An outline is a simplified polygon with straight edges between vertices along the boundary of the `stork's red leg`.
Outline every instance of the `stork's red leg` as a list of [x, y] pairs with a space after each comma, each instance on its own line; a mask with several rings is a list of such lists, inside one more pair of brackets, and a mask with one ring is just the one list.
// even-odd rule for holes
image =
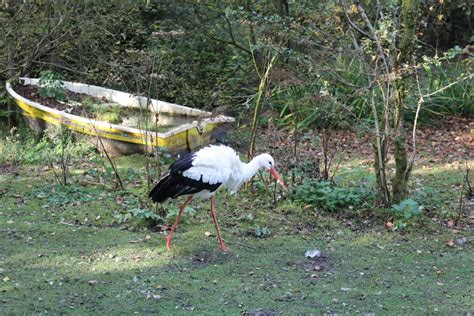
[[193, 195], [190, 195], [185, 202], [181, 207], [175, 222], [171, 229], [170, 233], [168, 235], [165, 239], [166, 239], [166, 246], [168, 250], [171, 248], [171, 240], [178, 223], [184, 211], [186, 206], [190, 203], [193, 197]]
[[211, 208], [210, 212], [213, 219], [214, 224], [217, 232], [219, 243], [219, 247], [222, 251], [227, 252], [229, 249], [225, 244], [221, 236], [220, 230], [219, 228], [217, 219], [214, 208], [215, 200], [214, 202], [214, 197], [212, 194], [211, 199]]

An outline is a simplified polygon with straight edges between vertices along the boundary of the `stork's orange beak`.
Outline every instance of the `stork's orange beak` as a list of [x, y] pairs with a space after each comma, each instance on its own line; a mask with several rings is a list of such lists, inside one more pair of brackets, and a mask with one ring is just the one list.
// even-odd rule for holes
[[286, 187], [280, 176], [276, 170], [275, 168], [270, 168], [269, 170], [271, 174], [282, 187], [282, 188], [286, 190]]

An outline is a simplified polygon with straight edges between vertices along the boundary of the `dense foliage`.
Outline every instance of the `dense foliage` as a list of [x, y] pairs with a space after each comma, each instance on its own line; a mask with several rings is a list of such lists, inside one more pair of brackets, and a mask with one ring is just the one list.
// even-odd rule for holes
[[[357, 96], [357, 88], [363, 84], [358, 63], [350, 54], [351, 42], [342, 7], [331, 1], [316, 3], [309, 1], [288, 2], [284, 1], [225, 1], [197, 3], [185, 1], [103, 1], [70, 3], [66, 1], [24, 1], [5, 1], [0, 16], [2, 31], [0, 64], [5, 65], [0, 71], [2, 80], [18, 75], [38, 76], [42, 70], [52, 70], [62, 73], [66, 79], [102, 85], [132, 92], [145, 93], [158, 98], [198, 107], [236, 106], [250, 100], [258, 85], [258, 74], [271, 55], [278, 55], [278, 62], [271, 75], [271, 86], [275, 93], [270, 93], [269, 103], [285, 117], [289, 113], [296, 113], [303, 126], [308, 126], [319, 116], [314, 112], [315, 104], [333, 104], [332, 96], [350, 107], [357, 115], [366, 116], [368, 110]], [[462, 48], [472, 39], [472, 5], [462, 1], [444, 2], [431, 1], [420, 14], [419, 52], [432, 56], [457, 45]], [[393, 3], [369, 3], [366, 9], [371, 18], [386, 17], [381, 34], [391, 35], [390, 15], [399, 13], [399, 7]], [[467, 115], [473, 111], [459, 101], [450, 108], [445, 100], [435, 100], [432, 111]], [[434, 70], [430, 75], [430, 80], [441, 85], [460, 74], [458, 69], [453, 69], [453, 74]], [[462, 99], [473, 92], [458, 90], [446, 95], [452, 100]], [[355, 14], [355, 7], [351, 7], [349, 14]]]
[[[244, 125], [252, 119], [249, 152], [251, 156], [259, 122], [266, 125], [271, 117], [272, 124], [294, 136], [296, 156], [298, 133], [315, 129], [324, 135], [323, 148], [331, 141], [331, 130], [338, 128], [351, 129], [370, 136], [374, 146], [374, 164], [379, 200], [386, 206], [407, 199], [407, 185], [414, 161], [415, 142], [409, 147], [406, 135], [418, 124], [449, 115], [471, 117], [473, 113], [472, 26], [473, 5], [463, 1], [429, 1], [422, 4], [410, 0], [374, 2], [251, 0], [198, 2], [162, 0], [146, 1], [25, 1], [9, 0], [2, 2], [0, 14], [1, 35], [0, 76], [3, 81], [25, 75], [35, 77], [42, 75], [44, 86], [39, 93], [62, 99], [59, 78], [114, 88], [198, 108], [231, 113]], [[10, 115], [14, 110], [1, 85], [0, 92], [0, 116]], [[389, 170], [386, 164], [393, 152], [396, 170]]]

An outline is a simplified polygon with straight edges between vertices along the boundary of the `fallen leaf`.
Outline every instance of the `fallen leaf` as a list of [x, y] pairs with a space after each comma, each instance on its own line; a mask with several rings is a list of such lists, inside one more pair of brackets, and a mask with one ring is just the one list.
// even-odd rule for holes
[[119, 196], [116, 196], [115, 201], [117, 205], [119, 205], [123, 203], [123, 198]]
[[390, 221], [388, 221], [385, 223], [385, 227], [390, 230], [394, 229], [394, 223]]
[[445, 244], [446, 245], [450, 247], [454, 247], [454, 240], [452, 239], [450, 239], [446, 241]]

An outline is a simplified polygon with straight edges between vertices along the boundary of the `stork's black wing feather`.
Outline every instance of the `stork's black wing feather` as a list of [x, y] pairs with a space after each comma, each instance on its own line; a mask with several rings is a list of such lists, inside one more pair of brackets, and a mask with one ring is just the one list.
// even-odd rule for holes
[[169, 170], [170, 174], [181, 173], [188, 169], [192, 167], [192, 163], [195, 156], [195, 152], [191, 152], [185, 154], [172, 164], [170, 165]]
[[149, 196], [154, 202], [161, 203], [165, 201], [169, 198], [175, 198], [179, 196], [190, 194], [194, 194], [206, 190], [212, 192], [216, 191], [223, 183], [219, 183], [211, 184], [196, 180], [191, 179], [186, 177], [179, 173], [174, 174], [170, 174], [162, 178], [150, 192]]
[[200, 180], [196, 180], [188, 178], [182, 175], [182, 173], [192, 167], [192, 163], [195, 153], [186, 154], [171, 165], [169, 169], [169, 174], [162, 178], [150, 192], [149, 196], [154, 202], [161, 203], [165, 201], [169, 198], [175, 198], [182, 195], [193, 194], [206, 190], [213, 192], [219, 188], [222, 184], [222, 183], [209, 184], [202, 181], [202, 175]]

